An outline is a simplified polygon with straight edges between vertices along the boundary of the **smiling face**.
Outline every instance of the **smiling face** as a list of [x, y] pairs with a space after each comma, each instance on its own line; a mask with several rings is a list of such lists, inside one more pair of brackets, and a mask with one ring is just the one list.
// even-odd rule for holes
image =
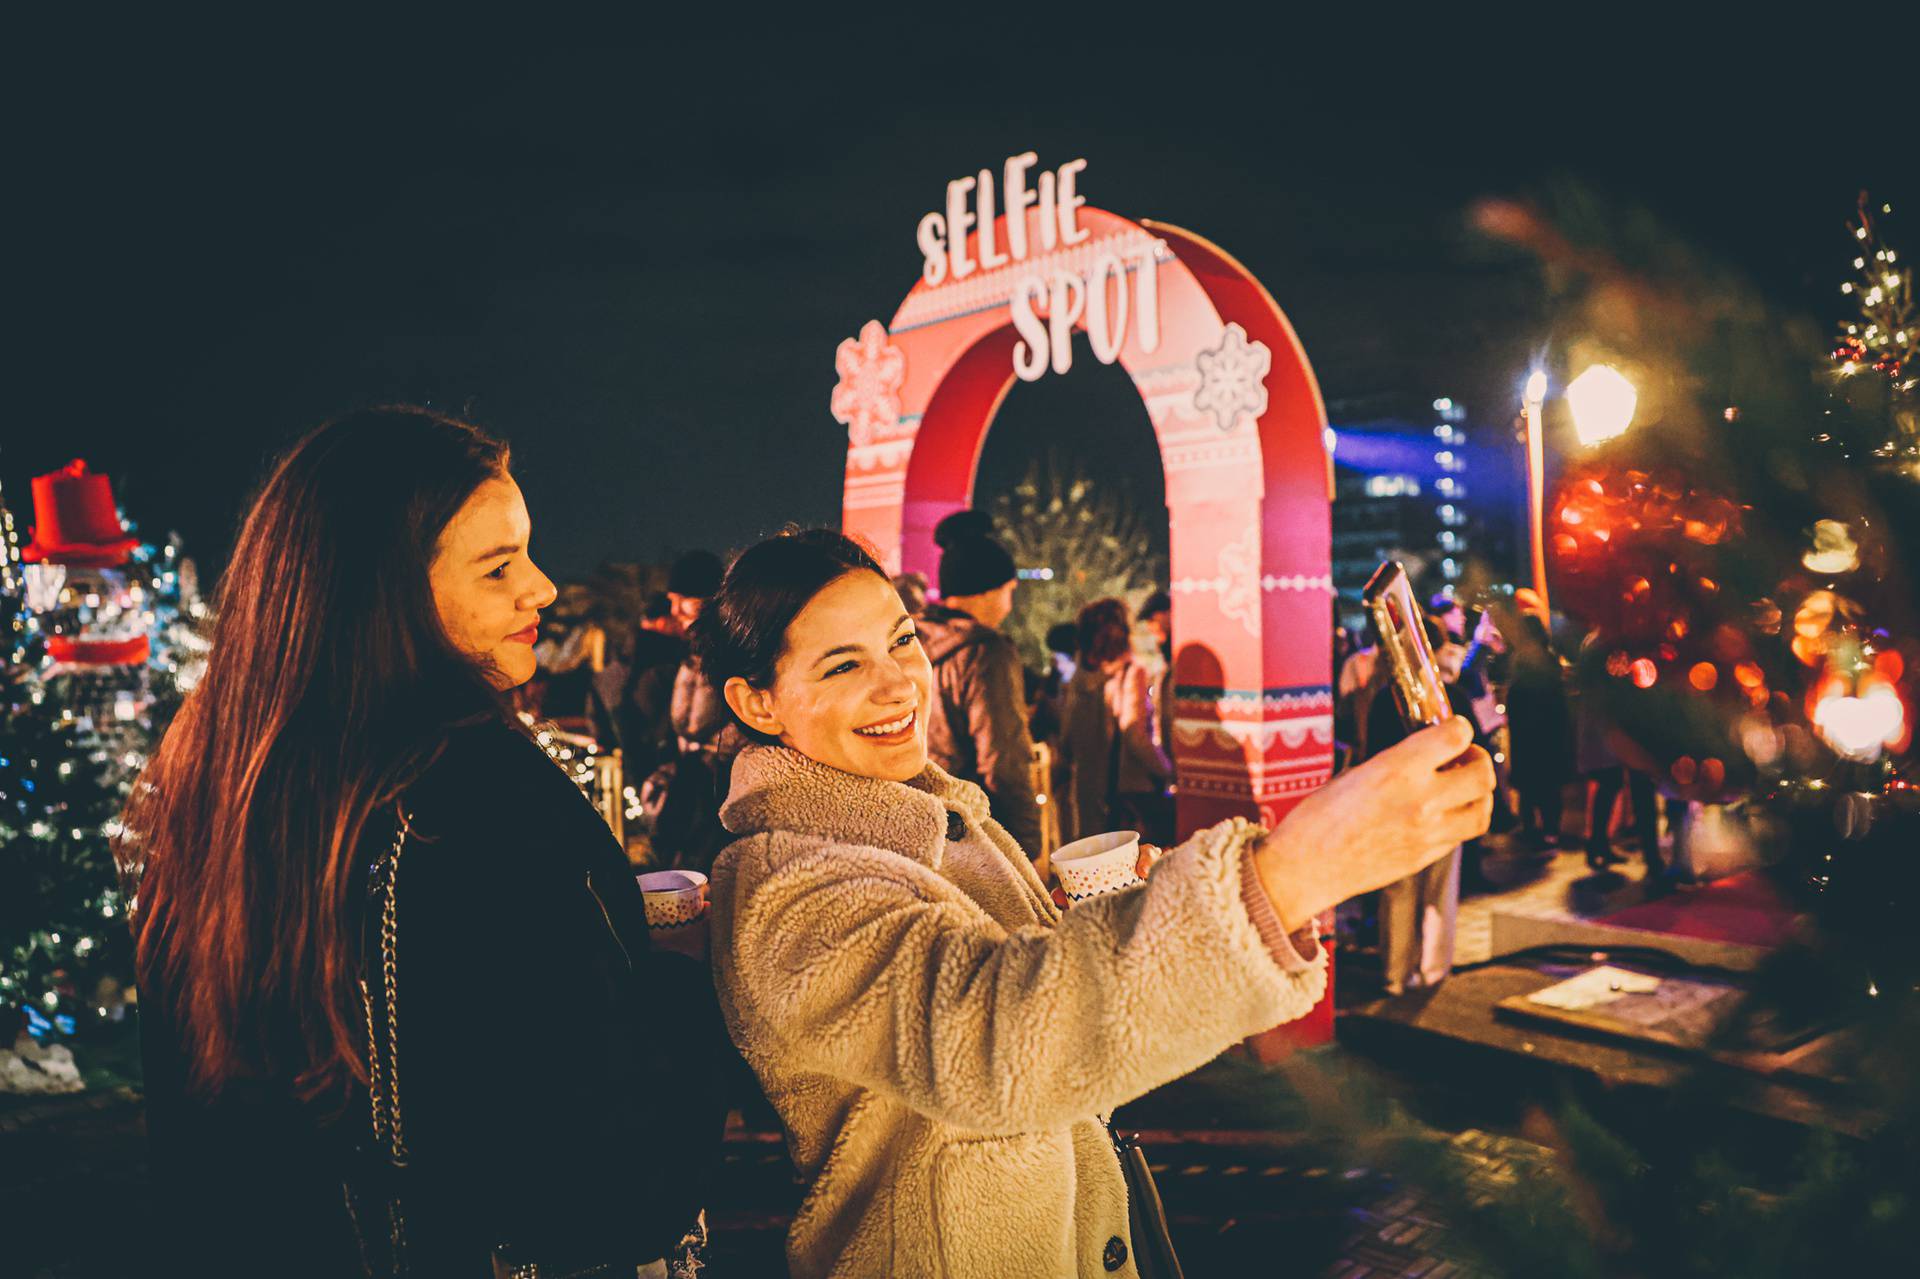
[[554, 585], [533, 563], [528, 554], [531, 521], [521, 492], [510, 476], [501, 475], [478, 487], [442, 532], [428, 573], [437, 612], [448, 637], [461, 653], [480, 665], [496, 688], [510, 688], [527, 682], [537, 670], [532, 648], [538, 637], [539, 611], [552, 603], [557, 593]]
[[909, 616], [891, 583], [871, 571], [853, 571], [833, 580], [809, 601], [789, 626], [771, 686], [757, 689], [735, 676], [723, 690], [730, 705], [744, 723], [821, 763], [858, 775], [903, 782], [918, 775], [927, 764], [926, 716], [931, 705], [932, 671]]

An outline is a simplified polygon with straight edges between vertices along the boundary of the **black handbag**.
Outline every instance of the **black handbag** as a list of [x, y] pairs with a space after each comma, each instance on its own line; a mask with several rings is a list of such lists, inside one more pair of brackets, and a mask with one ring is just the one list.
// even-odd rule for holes
[[1171, 1239], [1165, 1211], [1144, 1150], [1138, 1143], [1137, 1135], [1123, 1135], [1109, 1123], [1108, 1132], [1122, 1167], [1128, 1198], [1130, 1231], [1132, 1238], [1135, 1266], [1142, 1279], [1185, 1279]]

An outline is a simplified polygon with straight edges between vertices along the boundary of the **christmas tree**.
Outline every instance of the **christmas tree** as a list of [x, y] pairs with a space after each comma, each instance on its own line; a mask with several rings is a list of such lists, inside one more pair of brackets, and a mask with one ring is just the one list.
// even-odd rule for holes
[[1044, 637], [1055, 624], [1073, 621], [1082, 606], [1104, 597], [1125, 599], [1131, 612], [1162, 580], [1165, 570], [1145, 522], [1113, 492], [1103, 489], [1081, 470], [1051, 457], [1031, 465], [1019, 485], [993, 500], [990, 509], [995, 534], [1012, 556], [1024, 580], [1014, 612], [1002, 629], [1016, 641], [1023, 662], [1032, 669], [1047, 670], [1051, 663]]
[[131, 977], [131, 941], [124, 916], [126, 903], [115, 869], [111, 843], [119, 833], [118, 813], [125, 796], [125, 773], [82, 719], [38, 685], [26, 696], [0, 708], [0, 1008], [20, 1008], [70, 1034], [79, 1020], [115, 1014]]
[[0, 1050], [13, 1038], [6, 1013], [22, 1016], [35, 1034], [71, 1034], [104, 1020], [118, 1020], [132, 994], [131, 940], [126, 921], [129, 893], [120, 881], [113, 850], [125, 797], [184, 692], [196, 682], [208, 647], [198, 625], [205, 614], [192, 565], [174, 540], [160, 547], [139, 540], [115, 506], [104, 480], [77, 463], [35, 481], [35, 541], [20, 551], [11, 516], [0, 501], [0, 617], [8, 640], [0, 689]]

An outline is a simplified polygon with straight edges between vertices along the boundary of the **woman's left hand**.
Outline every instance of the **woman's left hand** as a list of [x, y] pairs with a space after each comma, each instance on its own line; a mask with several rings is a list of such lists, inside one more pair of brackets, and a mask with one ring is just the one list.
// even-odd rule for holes
[[[1156, 863], [1164, 854], [1164, 849], [1143, 842], [1140, 846], [1140, 852], [1135, 867], [1136, 873], [1143, 881], [1149, 878]], [[1057, 885], [1052, 890], [1051, 897], [1057, 907], [1063, 910], [1067, 909], [1071, 904], [1063, 889]]]

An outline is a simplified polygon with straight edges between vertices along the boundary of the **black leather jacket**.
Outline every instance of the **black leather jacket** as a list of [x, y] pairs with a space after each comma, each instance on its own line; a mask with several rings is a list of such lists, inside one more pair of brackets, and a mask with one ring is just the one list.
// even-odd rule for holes
[[[401, 1183], [414, 1274], [486, 1274], [491, 1245], [504, 1242], [536, 1260], [544, 1253], [638, 1264], [664, 1255], [692, 1222], [717, 1169], [724, 1110], [718, 1065], [729, 1052], [705, 965], [650, 948], [641, 895], [621, 848], [572, 783], [523, 734], [498, 723], [456, 732], [443, 755], [406, 797], [414, 829], [400, 860], [397, 913], [400, 1092], [410, 1164]], [[174, 1263], [212, 1274], [344, 1274], [355, 1245], [340, 1186], [367, 1119], [363, 1092], [346, 1106], [297, 1102], [286, 1079], [258, 1079], [206, 1102], [186, 1095], [167, 991], [141, 992], [155, 1194]], [[394, 833], [389, 825], [368, 836], [383, 851]]]

